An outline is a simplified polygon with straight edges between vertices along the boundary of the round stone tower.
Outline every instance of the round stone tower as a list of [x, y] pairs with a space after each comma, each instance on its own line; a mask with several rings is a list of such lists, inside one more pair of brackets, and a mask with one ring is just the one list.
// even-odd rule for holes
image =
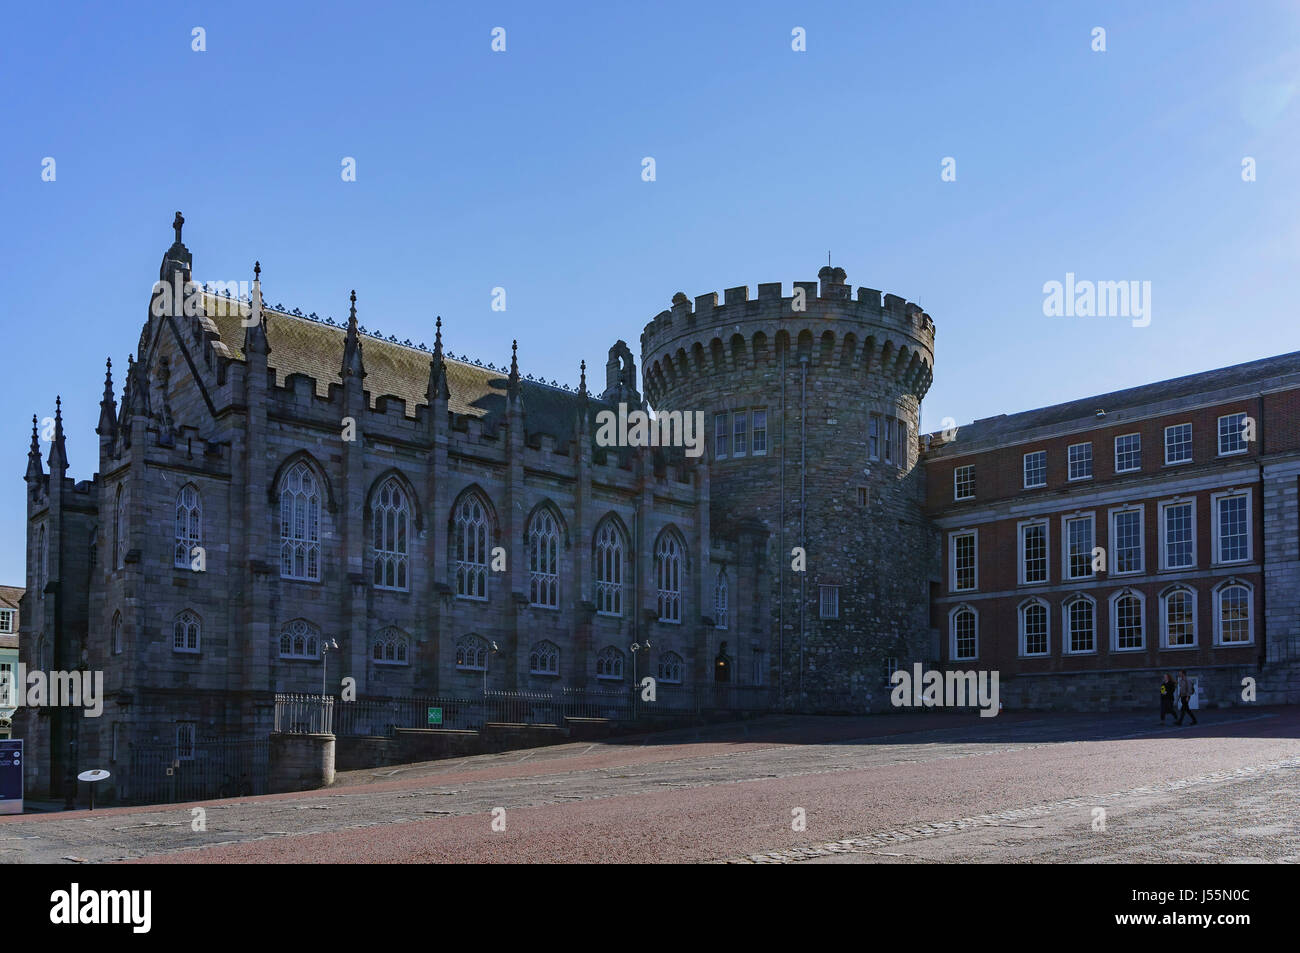
[[[710, 479], [710, 521], [719, 550], [752, 553], [754, 592], [745, 624], [748, 631], [727, 633], [743, 645], [765, 646], [771, 686], [779, 686], [785, 704], [803, 710], [878, 710], [888, 706], [887, 668], [937, 658], [937, 636], [930, 628], [931, 584], [940, 581], [938, 536], [924, 518], [924, 470], [918, 463], [921, 402], [932, 380], [935, 324], [921, 308], [894, 295], [860, 287], [853, 297], [843, 269], [826, 266], [819, 273], [820, 282], [795, 282], [792, 296], [783, 296], [780, 283], [760, 284], [754, 300], [745, 286], [697, 297], [693, 306], [682, 292], [647, 325], [641, 337], [645, 398], [656, 411], [704, 411]], [[739, 533], [760, 540], [749, 548], [731, 545]], [[798, 572], [799, 547], [807, 560]]]

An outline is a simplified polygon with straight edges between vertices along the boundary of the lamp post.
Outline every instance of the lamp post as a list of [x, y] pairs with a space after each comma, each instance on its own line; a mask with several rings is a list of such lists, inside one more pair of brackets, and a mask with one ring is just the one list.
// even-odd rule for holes
[[483, 672], [483, 691], [485, 698], [488, 688], [488, 672], [490, 664], [490, 659], [493, 654], [499, 653], [499, 649], [498, 645], [495, 641], [491, 641], [489, 650], [485, 656], [485, 662]]
[[651, 641], [646, 639], [643, 646], [640, 642], [635, 642], [631, 644], [630, 649], [632, 654], [633, 668], [633, 677], [632, 682], [633, 700], [634, 718], [639, 710], [637, 685], [638, 687], [637, 674], [637, 654], [642, 647], [648, 651], [651, 647]]
[[338, 650], [339, 646], [336, 640], [332, 638], [322, 643], [322, 696], [326, 695], [327, 669], [327, 658], [329, 650]]

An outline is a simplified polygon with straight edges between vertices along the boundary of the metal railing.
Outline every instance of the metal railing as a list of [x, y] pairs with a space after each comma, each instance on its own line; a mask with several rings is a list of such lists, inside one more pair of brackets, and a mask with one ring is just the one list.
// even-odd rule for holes
[[121, 800], [133, 803], [178, 802], [266, 794], [268, 788], [269, 742], [264, 739], [213, 739], [199, 741], [181, 751], [175, 744], [130, 744], [127, 768], [119, 783], [118, 795]]
[[335, 699], [331, 696], [312, 694], [275, 694], [275, 707], [274, 730], [278, 733], [309, 734], [329, 734], [333, 732], [333, 723], [332, 718]]
[[[563, 688], [556, 694], [492, 690], [470, 697], [426, 696], [364, 698], [354, 701], [335, 700], [333, 724], [337, 736], [387, 736], [399, 729], [433, 728], [475, 731], [490, 723], [564, 726], [566, 719], [604, 719], [617, 722], [645, 721], [716, 711], [755, 712], [773, 710], [777, 703], [772, 687], [711, 684], [698, 688], [658, 682], [655, 702], [642, 700], [639, 686], [587, 689]], [[277, 725], [280, 710], [277, 697]]]

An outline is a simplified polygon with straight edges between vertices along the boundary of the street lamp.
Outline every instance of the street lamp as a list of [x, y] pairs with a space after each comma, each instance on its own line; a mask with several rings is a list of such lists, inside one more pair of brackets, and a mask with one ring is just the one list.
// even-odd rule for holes
[[332, 638], [322, 643], [322, 696], [326, 695], [327, 665], [327, 655], [330, 650], [338, 650], [339, 646], [336, 640]]
[[488, 689], [488, 672], [491, 655], [499, 653], [499, 647], [495, 641], [490, 641], [490, 651], [485, 656], [485, 662], [483, 672], [483, 693], [485, 697]]
[[648, 638], [643, 644], [636, 642], [632, 643], [630, 649], [632, 654], [633, 668], [633, 678], [632, 682], [634, 713], [638, 710], [637, 671], [637, 654], [639, 650], [643, 648], [648, 651], [651, 647], [651, 643]]

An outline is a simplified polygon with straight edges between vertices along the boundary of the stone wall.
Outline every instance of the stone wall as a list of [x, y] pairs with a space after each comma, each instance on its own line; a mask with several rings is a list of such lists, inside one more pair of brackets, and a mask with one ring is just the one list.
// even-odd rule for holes
[[335, 780], [335, 737], [330, 734], [289, 734], [272, 732], [269, 737], [269, 762], [268, 783], [269, 793], [278, 793], [308, 790], [329, 786]]
[[[1146, 669], [1135, 669], [1018, 676], [1001, 679], [999, 685], [1000, 699], [1005, 710], [1084, 711], [1148, 710], [1155, 716], [1159, 713], [1159, 690], [1162, 673]], [[1287, 703], [1286, 682], [1253, 665], [1188, 669], [1188, 675], [1198, 681], [1198, 709], [1209, 709]], [[1242, 678], [1255, 678], [1258, 691], [1255, 703], [1242, 700]]]
[[[725, 638], [740, 654], [744, 674], [746, 652], [761, 649], [771, 661], [767, 683], [781, 686], [788, 703], [804, 710], [870, 711], [889, 657], [901, 663], [930, 658], [929, 585], [938, 579], [938, 538], [924, 517], [925, 486], [915, 437], [933, 363], [934, 324], [922, 310], [898, 297], [862, 288], [854, 300], [840, 270], [824, 268], [820, 283], [795, 282], [795, 295], [782, 297], [780, 284], [760, 285], [757, 299], [750, 300], [747, 288], [728, 289], [721, 305], [714, 294], [697, 297], [694, 308], [684, 294], [646, 326], [641, 340], [647, 395], [658, 410], [703, 411], [709, 426], [710, 522], [721, 542], [734, 552], [744, 536], [758, 566], [753, 621], [741, 631], [711, 633], [711, 651]], [[756, 409], [767, 412], [767, 445], [764, 453], [718, 453], [712, 426], [717, 413], [752, 415]], [[873, 415], [905, 424], [907, 440], [893, 439], [892, 460], [885, 460], [883, 431], [875, 459], [867, 450], [868, 427]], [[819, 618], [822, 586], [838, 587], [838, 618]], [[792, 550], [801, 544], [807, 552], [807, 572], [792, 572]]]

